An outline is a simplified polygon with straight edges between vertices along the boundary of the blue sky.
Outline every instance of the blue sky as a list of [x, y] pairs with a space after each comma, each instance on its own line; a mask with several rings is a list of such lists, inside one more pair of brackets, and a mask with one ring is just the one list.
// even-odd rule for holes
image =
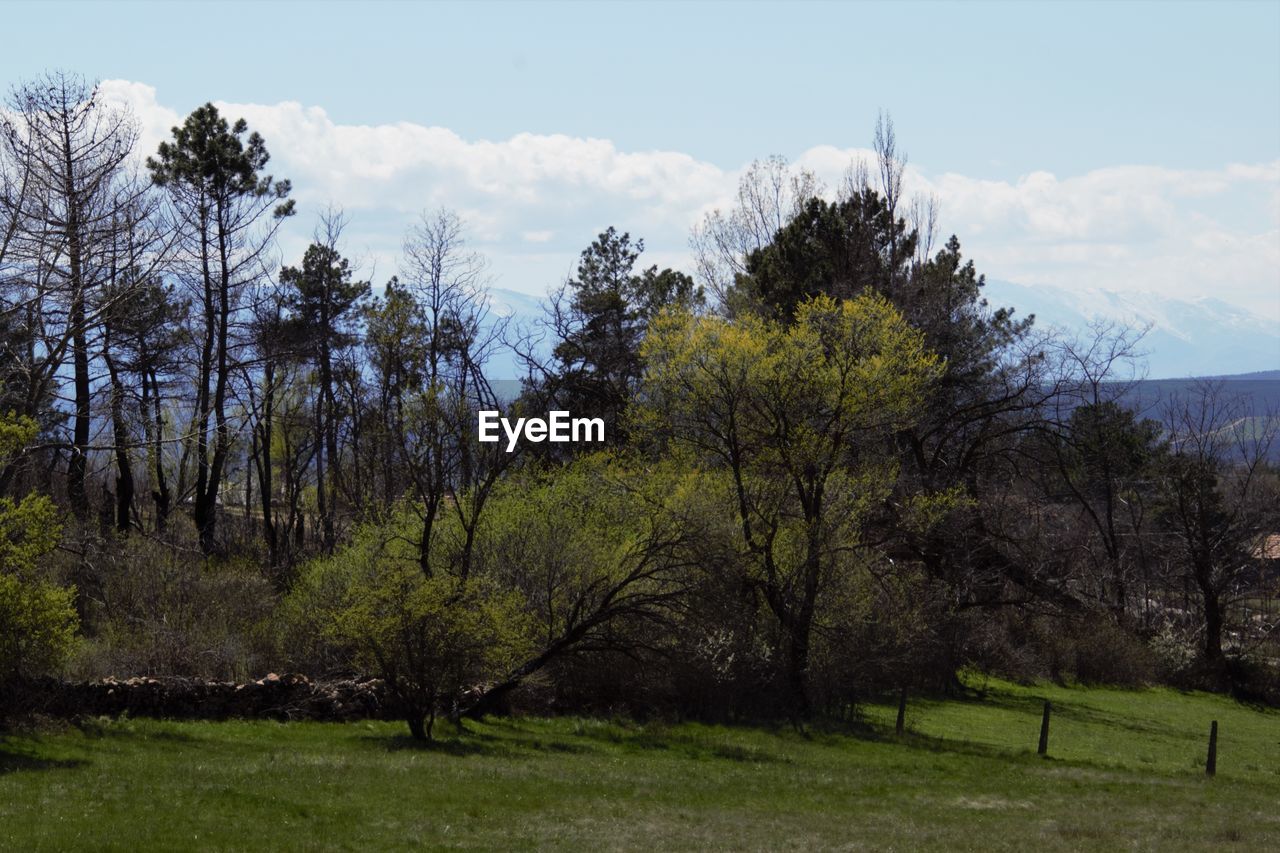
[[913, 160], [927, 167], [998, 179], [1042, 168], [1068, 173], [1130, 162], [1203, 169], [1231, 159], [1260, 162], [1280, 152], [1280, 3], [892, 3], [645, 3], [414, 4], [410, 3], [47, 3], [5, 5], [9, 32], [43, 34], [57, 20], [57, 38], [9, 38], [0, 57], [0, 77], [8, 81], [47, 67], [69, 67], [93, 77], [145, 81], [160, 88], [164, 102], [183, 112], [210, 98], [243, 104], [292, 100], [323, 106], [336, 122], [362, 124], [408, 121], [449, 127], [468, 138], [504, 138], [521, 131], [607, 137], [626, 150], [674, 148], [728, 167], [768, 152], [795, 154], [816, 143], [863, 145], [877, 108], [890, 108]]
[[647, 238], [651, 261], [688, 267], [688, 228], [710, 209], [731, 203], [737, 179], [752, 159], [779, 153], [832, 183], [869, 142], [878, 110], [889, 109], [910, 162], [908, 185], [941, 198], [944, 224], [992, 278], [1071, 289], [1170, 295], [1179, 299], [1218, 298], [1280, 323], [1280, 3], [522, 3], [514, 4], [308, 3], [49, 3], [4, 4], [5, 50], [0, 53], [0, 79], [10, 84], [48, 68], [70, 69], [100, 80], [135, 111], [152, 146], [193, 107], [212, 99], [264, 132], [276, 171], [293, 179], [303, 214], [285, 235], [281, 255], [293, 261], [309, 236], [316, 209], [331, 202], [348, 209], [351, 249], [380, 280], [395, 271], [398, 242], [418, 211], [442, 204], [459, 210], [471, 226], [473, 245], [490, 255], [499, 286], [541, 294], [571, 270], [577, 252], [609, 223]]

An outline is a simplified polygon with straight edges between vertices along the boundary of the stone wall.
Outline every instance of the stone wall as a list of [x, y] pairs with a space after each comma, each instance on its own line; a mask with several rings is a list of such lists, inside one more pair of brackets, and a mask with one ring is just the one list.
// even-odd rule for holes
[[88, 682], [65, 682], [52, 679], [29, 681], [0, 688], [6, 695], [0, 698], [0, 715], [37, 715], [67, 719], [84, 716], [115, 716], [124, 715], [161, 718], [218, 720], [232, 718], [254, 718], [290, 720], [345, 721], [376, 718], [392, 718], [382, 681], [375, 679], [313, 681], [300, 674], [271, 675], [243, 684], [183, 678], [132, 678], [121, 680], [111, 678]]

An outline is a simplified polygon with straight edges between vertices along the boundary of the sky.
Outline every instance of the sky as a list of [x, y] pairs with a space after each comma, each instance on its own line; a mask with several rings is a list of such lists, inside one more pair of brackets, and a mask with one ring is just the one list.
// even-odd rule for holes
[[264, 135], [276, 175], [292, 179], [301, 213], [283, 234], [281, 258], [296, 263], [320, 208], [332, 203], [346, 210], [348, 250], [376, 280], [394, 274], [401, 235], [422, 211], [445, 205], [464, 216], [472, 246], [490, 256], [496, 286], [536, 295], [563, 280], [594, 235], [610, 224], [646, 240], [646, 262], [689, 268], [688, 231], [708, 211], [731, 204], [739, 176], [752, 160], [777, 153], [833, 184], [869, 144], [879, 110], [889, 110], [908, 161], [907, 188], [939, 197], [944, 231], [958, 234], [965, 251], [991, 278], [1076, 290], [1086, 302], [1102, 290], [1194, 300], [1212, 296], [1280, 324], [1280, 3], [613, 3], [423, 4], [399, 3], [60, 3], [6, 4], [0, 11], [10, 36], [0, 54], [0, 82], [11, 85], [49, 69], [70, 70], [102, 82], [105, 95], [133, 109], [149, 151], [194, 107], [211, 100]]

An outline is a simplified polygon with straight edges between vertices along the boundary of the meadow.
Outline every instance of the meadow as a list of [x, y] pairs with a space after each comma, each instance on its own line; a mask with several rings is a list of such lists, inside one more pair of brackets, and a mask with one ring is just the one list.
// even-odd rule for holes
[[[98, 719], [71, 726], [12, 733], [0, 740], [0, 848], [8, 850], [262, 849], [349, 850], [431, 848], [692, 849], [1144, 849], [1280, 849], [1280, 713], [1246, 707], [1223, 697], [1161, 689], [1127, 690], [1014, 684], [970, 678], [972, 698], [909, 701], [906, 735], [894, 735], [895, 704], [866, 704], [855, 724], [794, 729], [580, 719], [490, 719], [450, 731], [429, 747], [412, 742], [395, 723], [322, 724], [251, 721], [206, 723]], [[1218, 774], [1207, 779], [1204, 768], [1209, 723], [1220, 723]], [[1035, 755], [1043, 702], [1054, 703], [1048, 757]]]

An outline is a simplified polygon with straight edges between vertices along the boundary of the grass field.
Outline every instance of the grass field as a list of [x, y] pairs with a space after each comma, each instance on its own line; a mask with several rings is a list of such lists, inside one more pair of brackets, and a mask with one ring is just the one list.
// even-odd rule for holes
[[[574, 719], [487, 721], [425, 749], [407, 740], [396, 724], [172, 723], [130, 719], [0, 739], [0, 847], [7, 850], [402, 849], [413, 847], [509, 848], [1004, 849], [1280, 849], [1280, 713], [1253, 710], [1220, 697], [1167, 691], [1020, 687], [993, 680], [980, 700], [912, 702], [908, 714], [909, 735], [892, 736], [893, 706], [869, 706], [858, 731], [734, 728], [697, 725], [645, 725]], [[1048, 759], [1034, 755], [1044, 698], [1055, 703]], [[1202, 773], [1211, 719], [1220, 722], [1218, 776], [1210, 781]]]

